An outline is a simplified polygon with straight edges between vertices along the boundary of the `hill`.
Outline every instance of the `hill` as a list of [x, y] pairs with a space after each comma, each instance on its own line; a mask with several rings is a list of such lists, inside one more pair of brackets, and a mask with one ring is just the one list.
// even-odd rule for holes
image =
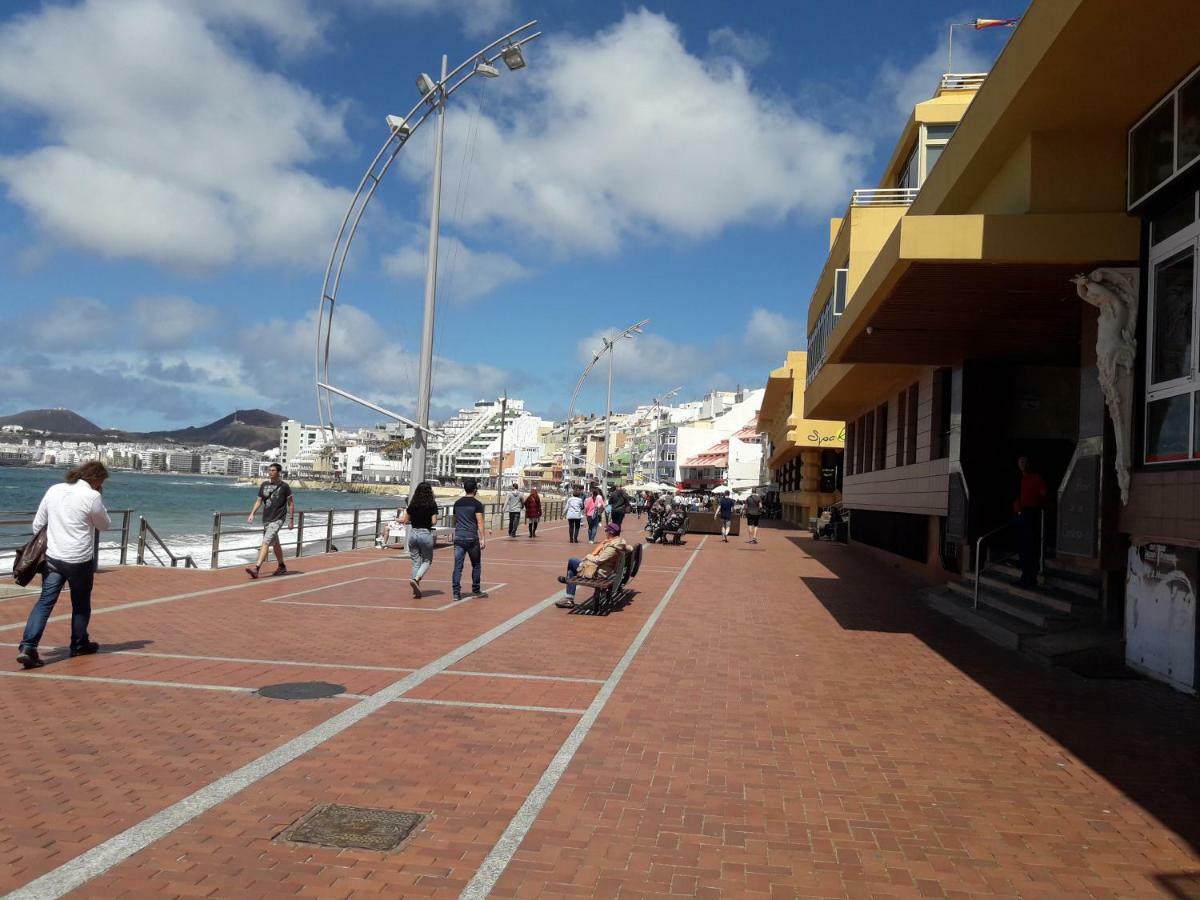
[[83, 435], [98, 435], [103, 433], [103, 429], [87, 419], [70, 410], [59, 408], [28, 410], [8, 416], [0, 417], [0, 425], [18, 425], [24, 428], [35, 429], [58, 434]]
[[138, 435], [137, 439], [171, 441], [176, 443], [197, 445], [214, 444], [264, 451], [279, 445], [279, 426], [287, 417], [255, 408], [255, 410], [239, 410], [204, 426], [194, 426], [182, 429], [154, 432]]

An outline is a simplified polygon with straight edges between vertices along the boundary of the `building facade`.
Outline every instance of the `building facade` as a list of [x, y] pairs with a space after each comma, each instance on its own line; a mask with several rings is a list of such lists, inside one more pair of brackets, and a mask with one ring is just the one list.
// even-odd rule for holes
[[1051, 583], [1083, 591], [1085, 610], [1120, 634], [1129, 664], [1190, 690], [1196, 687], [1195, 565], [1200, 533], [1196, 262], [1200, 91], [1199, 5], [1181, 0], [1132, 5], [1114, 0], [1035, 0], [989, 75], [944, 75], [933, 99], [916, 106], [877, 188], [855, 192], [846, 216], [833, 222], [830, 253], [810, 304], [806, 416], [847, 421], [844, 490], [852, 540], [951, 578], [988, 568], [992, 548], [1006, 545], [1019, 488], [1018, 457], [1030, 459], [1050, 489], [1040, 528], [1041, 586], [1021, 592], [1009, 611], [1051, 603]]

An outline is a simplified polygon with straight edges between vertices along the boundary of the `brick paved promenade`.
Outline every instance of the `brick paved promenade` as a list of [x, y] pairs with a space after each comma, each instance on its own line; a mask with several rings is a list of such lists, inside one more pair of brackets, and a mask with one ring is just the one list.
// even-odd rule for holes
[[[693, 537], [685, 547], [649, 547], [632, 604], [606, 617], [570, 616], [552, 606], [568, 545], [561, 524], [533, 540], [495, 538], [484, 553], [489, 598], [449, 604], [449, 554], [439, 549], [426, 600], [408, 598], [408, 563], [372, 550], [295, 561], [295, 575], [249, 583], [241, 573], [128, 568], [99, 576], [92, 633], [108, 652], [74, 660], [57, 653], [35, 674], [0, 666], [0, 890], [24, 897], [358, 897], [362, 896], [1035, 897], [1200, 897], [1200, 703], [1145, 680], [1092, 679], [1027, 664], [909, 602], [903, 577], [843, 546], [816, 545], [798, 531], [766, 530], [759, 546]], [[315, 807], [332, 803], [425, 813], [422, 828], [396, 852], [337, 850], [276, 839]], [[335, 682], [345, 694], [316, 700], [273, 700], [253, 693], [261, 685], [306, 681]], [[0, 600], [0, 641], [14, 648], [30, 602]], [[60, 616], [47, 631], [46, 645], [64, 644], [69, 624]]]

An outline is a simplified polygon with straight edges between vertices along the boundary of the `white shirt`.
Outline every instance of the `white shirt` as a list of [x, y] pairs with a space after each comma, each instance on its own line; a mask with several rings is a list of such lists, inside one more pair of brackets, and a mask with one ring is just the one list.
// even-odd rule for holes
[[47, 557], [67, 563], [87, 562], [94, 557], [94, 531], [109, 529], [111, 522], [100, 493], [95, 490], [85, 481], [80, 480], [73, 484], [61, 483], [49, 488], [41, 501], [33, 522], [33, 529], [35, 533], [43, 527], [47, 527]]

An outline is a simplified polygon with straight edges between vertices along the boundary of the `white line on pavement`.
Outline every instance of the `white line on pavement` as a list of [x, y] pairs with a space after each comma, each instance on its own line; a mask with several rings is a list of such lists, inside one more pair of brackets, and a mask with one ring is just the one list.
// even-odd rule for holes
[[476, 873], [460, 895], [460, 900], [480, 900], [487, 897], [510, 862], [608, 701], [669, 603], [708, 538], [704, 538], [692, 553], [616, 666], [580, 720], [554, 756], [547, 768]]
[[564, 593], [560, 591], [540, 601], [414, 672], [409, 674], [269, 752], [61, 865], [7, 895], [8, 900], [55, 900], [109, 871], [115, 866], [308, 752], [318, 747], [428, 680], [552, 606]]
[[584, 709], [550, 707], [527, 705], [493, 703], [483, 702], [409, 698], [401, 698], [394, 702], [400, 703], [415, 704], [502, 710], [541, 712], [561, 714], [581, 715], [585, 713]]

